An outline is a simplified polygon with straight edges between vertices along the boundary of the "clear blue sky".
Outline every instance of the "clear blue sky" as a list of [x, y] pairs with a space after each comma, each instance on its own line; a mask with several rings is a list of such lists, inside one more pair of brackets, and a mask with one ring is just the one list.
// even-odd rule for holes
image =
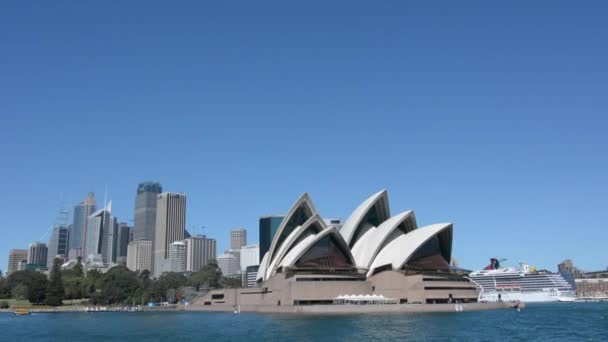
[[61, 200], [71, 207], [93, 189], [101, 201], [106, 183], [115, 214], [121, 221], [132, 221], [136, 188], [139, 181], [159, 180], [167, 191], [183, 191], [188, 195], [187, 226], [207, 226], [203, 232], [218, 239], [220, 252], [227, 246], [229, 228], [246, 226], [252, 243], [256, 241], [259, 215], [285, 212], [303, 191], [309, 192], [322, 215], [345, 218], [366, 197], [379, 189], [388, 188], [392, 213], [414, 208], [420, 224], [454, 222], [454, 255], [465, 268], [480, 268], [494, 255], [551, 269], [564, 258], [572, 258], [578, 266], [590, 270], [608, 267], [607, 181], [608, 115], [608, 5], [603, 1], [433, 2], [433, 6], [408, 2], [229, 2], [76, 2], [35, 1], [0, 3], [0, 197], [0, 268], [5, 270], [9, 251], [41, 238], [54, 221]]

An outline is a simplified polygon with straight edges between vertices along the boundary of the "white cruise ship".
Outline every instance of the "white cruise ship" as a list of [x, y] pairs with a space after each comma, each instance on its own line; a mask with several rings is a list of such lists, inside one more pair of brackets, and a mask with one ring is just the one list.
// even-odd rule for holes
[[480, 289], [479, 302], [518, 301], [526, 303], [537, 302], [575, 301], [575, 292], [570, 284], [559, 274], [547, 272], [538, 272], [526, 264], [520, 262], [520, 268], [511, 267], [507, 268], [501, 268], [498, 258], [491, 258], [491, 264], [484, 269], [470, 273], [469, 277]]

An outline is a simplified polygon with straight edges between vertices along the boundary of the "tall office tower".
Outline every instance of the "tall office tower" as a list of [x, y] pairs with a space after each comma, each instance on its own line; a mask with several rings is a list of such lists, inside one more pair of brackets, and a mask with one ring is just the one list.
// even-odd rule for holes
[[246, 245], [247, 243], [247, 232], [245, 229], [241, 228], [236, 228], [231, 230], [230, 237], [230, 249], [237, 250]]
[[166, 192], [158, 195], [156, 215], [156, 233], [153, 243], [154, 257], [154, 261], [152, 265], [153, 273], [155, 277], [161, 276], [162, 272], [170, 271], [170, 266], [168, 261], [169, 255], [169, 245], [174, 242], [184, 240], [186, 209], [186, 197], [184, 193], [178, 193]]
[[28, 254], [28, 250], [22, 249], [13, 249], [9, 251], [8, 267], [6, 275], [8, 275], [19, 270], [20, 270], [19, 265], [22, 261], [23, 262], [27, 263]]
[[130, 241], [131, 227], [129, 227], [127, 223], [122, 222], [117, 225], [115, 238], [116, 244], [116, 258], [115, 263], [122, 265], [126, 265], [127, 261], [127, 252], [128, 246]]
[[135, 216], [133, 234], [133, 240], [147, 240], [154, 241], [155, 236], [157, 209], [157, 201], [158, 195], [162, 193], [162, 187], [160, 183], [156, 182], [143, 182], [138, 185], [137, 194], [135, 202]]
[[93, 192], [89, 192], [87, 198], [74, 207], [73, 223], [69, 235], [70, 236], [69, 243], [69, 257], [74, 258], [83, 255], [88, 219], [89, 216], [96, 211], [96, 201]]
[[242, 273], [245, 273], [247, 267], [252, 266], [259, 265], [260, 261], [259, 256], [259, 245], [250, 245], [246, 246], [243, 246], [240, 251], [240, 266]]
[[215, 260], [217, 256], [217, 250], [216, 248], [217, 244], [215, 239], [210, 239], [203, 235], [197, 235], [186, 239], [186, 250], [187, 254], [186, 261], [186, 271], [197, 272], [204, 266], [208, 264], [211, 260]]
[[237, 273], [240, 274], [241, 272], [240, 260], [241, 258], [241, 249], [229, 249], [224, 252], [225, 255], [229, 254], [234, 256], [236, 258], [237, 266]]
[[259, 219], [259, 235], [260, 251], [259, 258], [261, 261], [263, 257], [269, 249], [273, 239], [284, 217], [279, 215], [274, 215], [270, 216], [264, 216]]
[[46, 244], [38, 242], [34, 242], [29, 245], [27, 257], [27, 264], [38, 265], [46, 267], [47, 263], [48, 249]]
[[132, 271], [142, 271], [146, 270], [151, 271], [152, 251], [152, 241], [148, 240], [137, 240], [129, 243], [127, 250], [127, 267]]
[[186, 252], [187, 247], [185, 242], [181, 241], [177, 241], [170, 244], [169, 248], [169, 252], [170, 272], [182, 272], [186, 271], [186, 262], [187, 250]]
[[54, 225], [49, 241], [48, 248], [47, 266], [49, 269], [52, 267], [55, 257], [59, 256], [60, 258], [65, 259], [68, 257], [69, 229], [69, 225]]
[[237, 276], [240, 272], [238, 266], [238, 259], [232, 254], [224, 254], [217, 257], [217, 263], [219, 267], [222, 272], [222, 276], [231, 277]]
[[95, 260], [100, 255], [101, 260], [106, 266], [112, 262], [113, 246], [113, 242], [114, 220], [111, 215], [111, 200], [104, 208], [97, 211], [89, 216], [87, 223], [87, 232], [85, 237], [84, 260]]

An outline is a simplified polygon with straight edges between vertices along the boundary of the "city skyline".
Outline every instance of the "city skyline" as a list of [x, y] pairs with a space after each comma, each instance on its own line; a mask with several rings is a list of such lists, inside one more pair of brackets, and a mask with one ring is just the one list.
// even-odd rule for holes
[[389, 189], [392, 206], [415, 210], [423, 225], [433, 222], [454, 222], [454, 254], [463, 268], [483, 268], [491, 257], [505, 257], [511, 265], [521, 261], [552, 270], [567, 257], [584, 270], [606, 269], [608, 262], [602, 251], [608, 234], [603, 218], [608, 190], [607, 87], [606, 4], [590, 6], [559, 6], [544, 0], [524, 7], [505, 3], [484, 3], [474, 7], [446, 1], [441, 8], [422, 3], [324, 3], [322, 7], [280, 2], [267, 7], [253, 2], [235, 6], [216, 3], [181, 5], [139, 3], [9, 4], [0, 12], [0, 29], [7, 34], [0, 57], [0, 152], [2, 156], [0, 209], [5, 237], [0, 240], [0, 269], [6, 268], [9, 249], [25, 249], [33, 241], [47, 242], [59, 208], [71, 208], [94, 191], [100, 208], [112, 199], [114, 216], [132, 226], [137, 185], [148, 180], [161, 182], [163, 190], [187, 193], [187, 231], [216, 238], [220, 253], [228, 248], [229, 230], [245, 226], [253, 244], [260, 216], [285, 214], [290, 200], [308, 191], [324, 216], [345, 219], [355, 209], [349, 206], [381, 189]]

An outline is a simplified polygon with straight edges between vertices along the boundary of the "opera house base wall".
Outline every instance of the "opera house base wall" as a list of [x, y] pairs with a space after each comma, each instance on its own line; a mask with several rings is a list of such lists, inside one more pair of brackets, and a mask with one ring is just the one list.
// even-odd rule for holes
[[[381, 314], [431, 313], [448, 312], [459, 312], [474, 311], [508, 309], [513, 307], [511, 303], [478, 303], [456, 304], [397, 304], [375, 305], [303, 305], [295, 306], [291, 305], [281, 306], [251, 305], [243, 305], [239, 306], [240, 312], [253, 312], [273, 314]], [[225, 305], [205, 306], [198, 304], [194, 304], [183, 308], [183, 310], [190, 311], [227, 312], [231, 312], [235, 309], [233, 305]]]
[[370, 277], [369, 280], [371, 282], [374, 294], [380, 294], [392, 298], [398, 299], [400, 303], [426, 304], [451, 302], [456, 303], [469, 303], [476, 302], [478, 297], [478, 291], [473, 283], [462, 277], [451, 275], [422, 274], [406, 275], [404, 271], [394, 271], [390, 270], [381, 272]]

